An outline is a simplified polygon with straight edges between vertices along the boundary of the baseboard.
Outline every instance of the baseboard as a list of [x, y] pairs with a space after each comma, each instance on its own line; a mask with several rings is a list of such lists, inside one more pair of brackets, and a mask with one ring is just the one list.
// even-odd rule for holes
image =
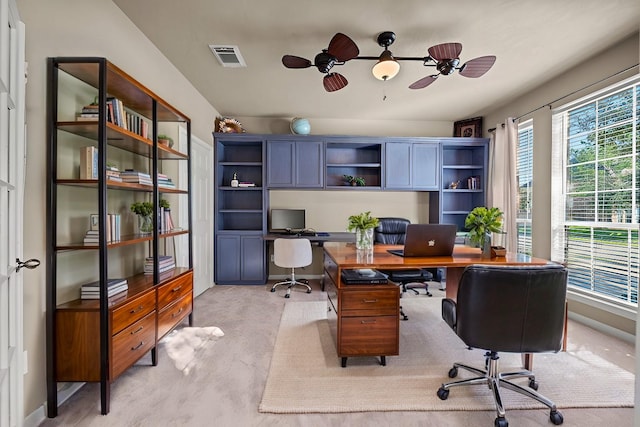
[[[58, 390], [58, 406], [61, 406], [65, 402], [85, 384], [84, 382], [75, 382], [71, 383], [61, 383]], [[47, 402], [45, 401], [42, 406], [39, 407], [31, 413], [25, 418], [23, 426], [26, 427], [38, 427], [47, 417]]]
[[580, 323], [584, 324], [600, 332], [613, 336], [622, 340], [630, 343], [635, 344], [636, 340], [635, 336], [631, 334], [611, 326], [574, 312], [569, 311], [568, 315], [569, 319], [573, 320]]

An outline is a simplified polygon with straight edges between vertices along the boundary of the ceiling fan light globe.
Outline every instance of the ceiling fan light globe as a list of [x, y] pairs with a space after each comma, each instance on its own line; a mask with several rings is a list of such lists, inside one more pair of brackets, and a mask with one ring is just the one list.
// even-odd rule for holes
[[397, 75], [400, 70], [400, 65], [393, 57], [390, 51], [385, 50], [380, 57], [379, 61], [374, 65], [372, 69], [372, 73], [376, 79], [385, 81], [393, 78]]

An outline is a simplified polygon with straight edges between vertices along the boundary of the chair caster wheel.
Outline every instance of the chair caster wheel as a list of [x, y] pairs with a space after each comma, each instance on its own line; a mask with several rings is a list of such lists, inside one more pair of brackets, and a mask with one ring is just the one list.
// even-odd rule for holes
[[555, 425], [559, 425], [563, 424], [563, 418], [562, 414], [558, 411], [551, 411], [550, 414], [550, 421]]
[[494, 422], [494, 426], [497, 427], [508, 427], [508, 421], [503, 417], [497, 417]]
[[455, 378], [458, 374], [458, 368], [456, 367], [454, 367], [450, 369], [448, 373], [449, 378]]
[[283, 297], [286, 298], [290, 298], [290, 296], [291, 295], [287, 294]]
[[449, 390], [445, 389], [442, 387], [440, 387], [437, 392], [437, 396], [442, 400], [446, 400], [448, 398], [449, 394]]
[[269, 291], [271, 292], [275, 292], [275, 288], [273, 288]]
[[535, 380], [531, 379], [529, 382], [528, 386], [532, 389], [534, 390], [538, 390], [539, 386], [539, 385]]
[[311, 290], [307, 290], [306, 293], [310, 294], [312, 291]]

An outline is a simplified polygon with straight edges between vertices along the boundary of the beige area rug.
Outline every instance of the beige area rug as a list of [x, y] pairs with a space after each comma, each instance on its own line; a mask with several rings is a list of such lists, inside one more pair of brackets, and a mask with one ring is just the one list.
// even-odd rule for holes
[[[447, 374], [454, 360], [482, 368], [484, 362], [483, 351], [467, 349], [440, 317], [441, 298], [412, 297], [401, 300], [409, 319], [400, 323], [400, 356], [387, 356], [387, 366], [381, 366], [377, 358], [367, 357], [348, 358], [347, 368], [342, 368], [336, 352], [335, 339], [327, 321], [325, 302], [287, 302], [282, 317], [269, 372], [259, 411], [270, 413], [326, 413], [384, 411], [416, 411], [491, 410], [495, 409], [490, 390], [482, 386], [464, 387], [451, 389], [449, 398], [443, 402], [435, 395], [442, 382], [450, 381]], [[543, 354], [535, 355], [533, 369], [540, 386], [538, 391], [555, 402], [559, 408], [604, 407], [634, 407], [634, 375], [587, 351], [571, 353]], [[507, 409], [545, 408], [540, 403], [508, 390], [503, 390], [503, 401]], [[515, 354], [501, 354], [500, 368], [514, 370], [520, 369], [520, 356]], [[460, 369], [458, 379], [472, 375]], [[526, 386], [526, 379], [522, 379], [522, 385]]]
[[177, 329], [168, 334], [160, 343], [165, 347], [168, 357], [172, 360], [175, 366], [178, 370], [182, 371], [184, 375], [188, 375], [191, 370], [197, 363], [197, 355], [207, 344], [216, 340], [224, 335], [223, 331], [217, 327], [186, 327]]

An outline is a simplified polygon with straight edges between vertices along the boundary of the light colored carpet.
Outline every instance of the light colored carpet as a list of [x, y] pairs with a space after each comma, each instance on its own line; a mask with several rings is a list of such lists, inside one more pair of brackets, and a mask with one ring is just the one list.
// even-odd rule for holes
[[[454, 361], [466, 363], [472, 366], [483, 367], [485, 353], [480, 350], [468, 350], [440, 318], [440, 298], [403, 298], [402, 305], [410, 319], [400, 323], [400, 356], [387, 356], [387, 366], [380, 366], [377, 358], [365, 357], [349, 358], [347, 368], [342, 368], [336, 352], [335, 340], [326, 317], [326, 302], [287, 302], [281, 320], [270, 368], [259, 411], [270, 413], [333, 413], [379, 411], [422, 411], [491, 410], [495, 408], [490, 390], [481, 386], [452, 388], [448, 400], [442, 401], [435, 394], [442, 382], [450, 381], [447, 374]], [[610, 407], [632, 407], [634, 399], [634, 375], [587, 351], [535, 355], [533, 370], [540, 385], [539, 392], [554, 401], [559, 408]], [[502, 398], [507, 409], [546, 408], [535, 401], [505, 389]], [[501, 354], [500, 370], [518, 370], [520, 366], [520, 354]], [[472, 375], [460, 369], [459, 379]], [[526, 386], [526, 378], [521, 383]]]

